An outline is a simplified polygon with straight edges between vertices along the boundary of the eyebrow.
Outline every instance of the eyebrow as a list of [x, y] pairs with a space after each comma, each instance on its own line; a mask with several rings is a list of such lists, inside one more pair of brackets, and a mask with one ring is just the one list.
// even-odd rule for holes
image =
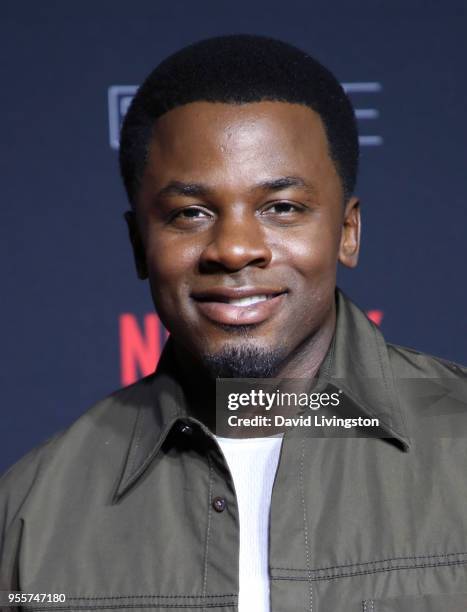
[[186, 183], [179, 181], [171, 181], [157, 193], [157, 198], [166, 196], [177, 195], [197, 197], [208, 195], [211, 191], [206, 185], [195, 183]]
[[314, 186], [306, 181], [302, 177], [296, 176], [287, 176], [285, 177], [281, 177], [276, 179], [263, 181], [254, 187], [253, 190], [260, 189], [267, 191], [278, 191], [290, 187], [299, 187], [315, 195], [316, 191]]
[[[156, 197], [158, 198], [176, 195], [180, 196], [197, 197], [205, 197], [211, 195], [213, 190], [206, 185], [201, 183], [187, 183], [180, 181], [171, 181], [158, 192]], [[274, 179], [262, 181], [252, 187], [249, 192], [253, 192], [258, 190], [265, 191], [278, 191], [290, 187], [300, 187], [312, 194], [316, 194], [316, 190], [314, 186], [298, 176], [286, 176]]]

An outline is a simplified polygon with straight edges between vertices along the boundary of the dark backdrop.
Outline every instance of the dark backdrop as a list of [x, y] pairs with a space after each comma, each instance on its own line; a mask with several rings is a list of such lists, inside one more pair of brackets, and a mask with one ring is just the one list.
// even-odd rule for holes
[[[363, 148], [359, 187], [364, 217], [363, 250], [359, 269], [340, 275], [340, 284], [364, 309], [383, 311], [382, 331], [392, 341], [460, 362], [467, 362], [465, 259], [467, 121], [465, 117], [466, 95], [467, 24], [465, 2], [400, 2], [313, 0], [279, 2], [243, 0], [189, 1], [126, 0], [4, 1], [0, 2], [1, 88], [1, 167], [2, 355], [0, 472], [36, 444], [67, 425], [92, 404], [131, 378], [131, 361], [138, 352], [122, 355], [122, 313], [127, 313], [127, 342], [149, 341], [152, 306], [147, 285], [136, 279], [122, 215], [127, 205], [118, 175], [116, 150], [111, 146], [112, 133], [129, 99], [125, 90], [114, 86], [136, 86], [164, 56], [193, 41], [213, 35], [242, 32], [272, 35], [299, 45], [330, 67], [348, 88], [358, 111]], [[158, 343], [152, 344], [140, 374], [154, 366]], [[124, 379], [122, 360], [129, 368]]]

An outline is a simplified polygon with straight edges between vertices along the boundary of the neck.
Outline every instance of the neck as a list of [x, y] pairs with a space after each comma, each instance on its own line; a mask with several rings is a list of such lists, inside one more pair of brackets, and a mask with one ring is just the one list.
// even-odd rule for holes
[[336, 310], [334, 306], [325, 323], [310, 337], [308, 337], [296, 347], [283, 363], [277, 375], [277, 378], [292, 379], [310, 379], [315, 377], [329, 349], [335, 331], [336, 321]]

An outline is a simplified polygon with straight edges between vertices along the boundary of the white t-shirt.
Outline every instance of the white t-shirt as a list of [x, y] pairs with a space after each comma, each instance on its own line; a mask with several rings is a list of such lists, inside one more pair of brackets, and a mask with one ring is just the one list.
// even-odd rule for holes
[[216, 437], [224, 455], [232, 475], [235, 487], [239, 512], [240, 528], [239, 576], [239, 612], [269, 612], [268, 537], [270, 508], [272, 488], [278, 464], [283, 435], [270, 437], [237, 439]]

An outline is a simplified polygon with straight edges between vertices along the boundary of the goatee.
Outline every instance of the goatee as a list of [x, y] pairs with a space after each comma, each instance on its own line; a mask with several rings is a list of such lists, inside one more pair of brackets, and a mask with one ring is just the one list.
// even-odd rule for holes
[[268, 378], [276, 376], [279, 370], [283, 360], [283, 352], [279, 349], [266, 349], [246, 344], [238, 346], [227, 346], [216, 353], [203, 355], [203, 363], [212, 378]]

